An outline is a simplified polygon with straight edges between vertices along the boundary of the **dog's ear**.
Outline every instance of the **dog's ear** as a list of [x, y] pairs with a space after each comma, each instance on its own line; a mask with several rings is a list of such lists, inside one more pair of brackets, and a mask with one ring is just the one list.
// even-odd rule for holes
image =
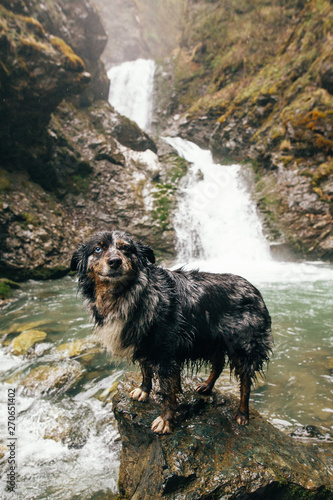
[[149, 246], [142, 244], [144, 243], [138, 242], [140, 243], [137, 243], [138, 250], [138, 254], [139, 258], [143, 258], [147, 259], [152, 263], [154, 264], [155, 262], [155, 256], [153, 251]]
[[71, 270], [80, 272], [84, 266], [84, 253], [85, 247], [84, 245], [80, 245], [79, 247], [74, 253], [71, 260]]

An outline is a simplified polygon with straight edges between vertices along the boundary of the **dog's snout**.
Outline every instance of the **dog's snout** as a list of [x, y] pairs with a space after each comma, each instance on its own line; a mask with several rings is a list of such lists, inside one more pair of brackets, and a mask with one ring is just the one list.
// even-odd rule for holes
[[122, 262], [121, 258], [113, 257], [108, 260], [108, 264], [111, 269], [116, 270], [121, 266]]

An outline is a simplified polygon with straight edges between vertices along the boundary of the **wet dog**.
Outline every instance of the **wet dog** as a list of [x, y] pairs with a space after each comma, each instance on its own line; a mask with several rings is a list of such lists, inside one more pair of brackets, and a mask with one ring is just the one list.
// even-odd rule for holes
[[231, 369], [240, 380], [240, 404], [235, 418], [241, 426], [249, 423], [249, 400], [251, 385], [258, 372], [262, 372], [264, 365], [268, 360], [272, 345], [271, 322], [269, 314], [259, 291], [244, 278], [230, 274], [217, 274], [182, 270], [171, 271], [155, 265], [154, 251], [143, 243], [134, 241], [128, 234], [119, 231], [97, 233], [85, 244], [80, 246], [72, 257], [71, 268], [78, 272], [80, 291], [85, 298], [95, 320], [97, 332], [104, 346], [116, 356], [129, 358], [134, 362], [139, 362], [143, 378], [141, 386], [131, 391], [131, 398], [140, 401], [146, 401], [152, 388], [152, 379], [154, 375], [158, 377], [163, 400], [162, 414], [152, 424], [152, 429], [157, 433], [170, 433], [175, 415], [177, 393], [181, 391], [180, 374], [183, 365], [210, 363], [211, 371], [207, 380], [196, 387], [198, 393], [206, 395], [211, 392], [227, 360]]

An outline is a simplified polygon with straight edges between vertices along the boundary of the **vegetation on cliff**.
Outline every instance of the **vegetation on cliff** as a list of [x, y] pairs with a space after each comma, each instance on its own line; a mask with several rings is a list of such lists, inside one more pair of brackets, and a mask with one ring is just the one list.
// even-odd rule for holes
[[270, 237], [292, 245], [295, 249], [314, 257], [333, 258], [332, 218], [333, 210], [332, 154], [333, 140], [333, 78], [332, 39], [333, 11], [331, 3], [324, 0], [299, 1], [289, 2], [255, 0], [251, 2], [227, 2], [189, 1], [181, 46], [174, 57], [173, 84], [176, 89], [177, 106], [173, 106], [172, 111], [185, 114], [181, 127], [183, 135], [210, 146], [220, 158], [254, 162], [258, 179], [257, 192], [259, 205], [267, 215], [266, 223], [270, 230]]
[[56, 2], [40, 2], [36, 0], [17, 2], [0, 0], [0, 111], [3, 119], [0, 126], [0, 271], [3, 276], [17, 280], [31, 278], [40, 279], [61, 277], [69, 272], [71, 254], [81, 241], [100, 228], [122, 227], [153, 243], [158, 255], [171, 256], [174, 248], [174, 235], [172, 227], [165, 228], [165, 214], [158, 214], [157, 202], [149, 206], [145, 199], [159, 182], [159, 172], [173, 167], [174, 161], [165, 156], [159, 162], [155, 142], [133, 122], [119, 115], [107, 102], [109, 83], [100, 57], [106, 42], [106, 35], [96, 11], [87, 0], [70, 3], [60, 0]]

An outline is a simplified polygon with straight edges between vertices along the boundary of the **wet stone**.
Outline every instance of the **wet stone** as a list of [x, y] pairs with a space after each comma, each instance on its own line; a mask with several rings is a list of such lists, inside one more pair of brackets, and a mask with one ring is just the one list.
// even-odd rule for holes
[[14, 323], [4, 330], [0, 331], [0, 336], [5, 335], [13, 334], [17, 334], [27, 330], [33, 330], [45, 325], [49, 323], [49, 321], [47, 320], [41, 320], [37, 321], [24, 323]]
[[260, 494], [260, 498], [314, 498], [314, 493], [320, 490], [320, 498], [331, 499], [333, 495], [332, 469], [333, 465], [333, 449], [325, 442], [325, 452], [317, 445], [305, 444], [284, 434], [261, 417], [258, 412], [250, 409], [250, 425], [240, 427], [234, 419], [238, 406], [238, 399], [215, 390], [209, 398], [202, 397], [194, 391], [196, 381], [191, 379], [183, 381], [183, 393], [180, 397], [174, 430], [170, 435], [157, 436], [150, 428], [152, 422], [161, 412], [161, 397], [155, 393], [146, 404], [131, 400], [129, 392], [140, 384], [140, 377], [133, 374], [127, 374], [119, 384], [118, 391], [113, 400], [113, 408], [121, 436], [122, 446], [119, 480], [120, 493], [130, 499], [189, 499], [196, 500], [212, 498], [232, 499], [237, 498], [255, 498]]
[[41, 365], [33, 368], [20, 384], [23, 386], [23, 393], [28, 396], [47, 395], [63, 394], [74, 388], [84, 376], [84, 371], [79, 362], [72, 361], [69, 363], [59, 363], [52, 365]]
[[26, 330], [21, 333], [16, 337], [14, 339], [10, 345], [10, 351], [15, 355], [23, 355], [27, 353], [29, 349], [33, 346], [38, 342], [41, 342], [46, 339], [47, 335], [45, 332], [37, 330]]
[[90, 364], [92, 360], [99, 356], [103, 350], [97, 343], [91, 340], [87, 339], [79, 339], [72, 342], [62, 344], [57, 347], [56, 351], [60, 356], [62, 358], [79, 358], [80, 362], [84, 364]]

